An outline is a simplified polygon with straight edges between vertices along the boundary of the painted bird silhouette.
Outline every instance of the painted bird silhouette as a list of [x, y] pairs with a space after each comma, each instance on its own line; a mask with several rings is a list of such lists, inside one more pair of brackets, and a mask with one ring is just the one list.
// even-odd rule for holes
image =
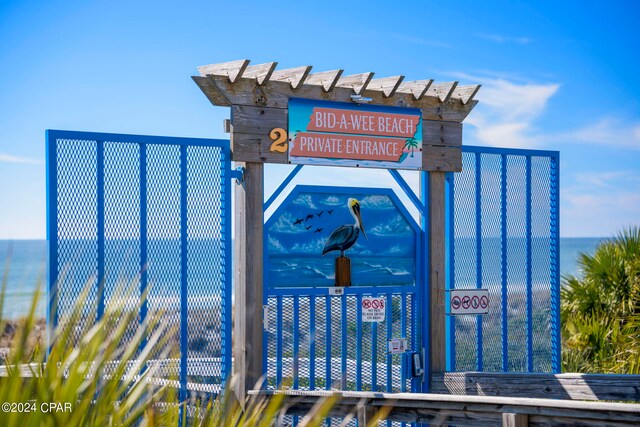
[[305, 221], [307, 221], [314, 218], [314, 215], [312, 214], [308, 214], [305, 219]]
[[324, 212], [324, 210], [321, 211], [315, 215], [317, 215], [317, 217], [321, 217]]
[[296, 219], [296, 220], [293, 224], [295, 225], [300, 224], [305, 220], [303, 219]]
[[318, 233], [322, 232], [323, 228], [317, 228], [314, 232], [314, 233]]
[[305, 226], [306, 231], [307, 230], [310, 230], [312, 228], [311, 224], [310, 226]]

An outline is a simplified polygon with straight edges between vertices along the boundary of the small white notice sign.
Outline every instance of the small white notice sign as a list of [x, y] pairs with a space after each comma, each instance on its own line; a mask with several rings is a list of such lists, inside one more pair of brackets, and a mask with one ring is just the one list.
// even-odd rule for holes
[[405, 338], [393, 338], [388, 340], [388, 350], [389, 354], [398, 354], [405, 353], [407, 350], [407, 339]]
[[460, 289], [447, 291], [449, 299], [448, 310], [448, 314], [453, 315], [478, 314], [485, 314], [489, 312], [489, 293], [487, 289]]
[[362, 322], [383, 322], [385, 319], [385, 305], [386, 305], [384, 297], [363, 297], [361, 305], [362, 307]]

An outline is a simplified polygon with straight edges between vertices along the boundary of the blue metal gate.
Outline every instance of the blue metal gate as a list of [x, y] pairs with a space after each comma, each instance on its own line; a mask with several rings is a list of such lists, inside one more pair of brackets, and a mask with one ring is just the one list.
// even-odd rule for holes
[[[182, 399], [192, 389], [213, 393], [219, 392], [231, 370], [231, 238], [229, 214], [231, 210], [229, 141], [61, 131], [47, 131], [47, 218], [49, 254], [49, 293], [48, 322], [54, 326], [68, 321], [78, 295], [88, 284], [90, 302], [96, 302], [97, 312], [83, 314], [85, 324], [102, 317], [108, 304], [126, 304], [120, 293], [122, 281], [139, 283], [137, 299], [147, 291], [149, 296], [140, 304], [139, 320], [162, 314], [174, 332], [167, 344], [175, 348], [173, 359], [162, 361], [162, 367], [156, 375], [167, 378], [178, 378]], [[134, 338], [132, 333], [125, 337], [125, 342]]]
[[448, 347], [447, 370], [502, 372], [560, 372], [559, 269], [559, 153], [555, 151], [543, 151], [463, 146], [463, 172], [448, 175], [447, 183], [448, 209], [448, 285], [449, 289], [480, 288], [488, 289], [490, 294], [490, 312], [482, 316], [450, 316], [447, 323]]
[[[264, 365], [268, 388], [288, 387], [305, 390], [366, 390], [388, 392], [423, 391], [423, 377], [412, 371], [411, 361], [412, 353], [420, 353], [425, 341], [422, 312], [426, 304], [423, 255], [424, 233], [391, 189], [296, 186], [265, 224], [265, 314]], [[352, 275], [353, 285], [349, 287], [334, 287], [333, 264], [335, 256], [320, 257], [323, 243], [334, 227], [351, 220], [345, 203], [349, 196], [360, 200], [364, 222], [369, 227], [367, 240], [360, 235], [353, 258]], [[381, 297], [386, 304], [384, 320], [377, 322], [363, 322], [363, 302], [368, 297]], [[388, 341], [394, 338], [406, 338], [408, 347], [402, 354], [390, 354]], [[385, 213], [373, 219], [375, 208], [386, 209]]]

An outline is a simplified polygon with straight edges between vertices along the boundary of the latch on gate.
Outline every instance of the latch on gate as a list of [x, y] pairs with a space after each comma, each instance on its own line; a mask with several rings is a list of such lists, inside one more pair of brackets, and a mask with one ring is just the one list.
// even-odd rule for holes
[[424, 382], [425, 373], [424, 362], [425, 350], [423, 347], [420, 352], [415, 352], [411, 354], [411, 358], [410, 363], [411, 371], [410, 373], [411, 377], [421, 377]]

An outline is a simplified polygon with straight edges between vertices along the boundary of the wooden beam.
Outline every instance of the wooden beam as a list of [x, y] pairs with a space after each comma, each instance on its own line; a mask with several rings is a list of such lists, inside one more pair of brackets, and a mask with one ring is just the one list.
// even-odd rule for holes
[[395, 76], [376, 79], [372, 79], [369, 83], [367, 87], [368, 90], [382, 91], [386, 98], [393, 96], [404, 78], [404, 76], [398, 75], [400, 76]]
[[373, 72], [369, 72], [365, 73], [357, 74], [345, 76], [341, 76], [336, 86], [339, 87], [352, 89], [355, 94], [360, 94], [366, 89], [374, 74]]
[[227, 77], [230, 83], [236, 82], [238, 78], [240, 78], [247, 67], [250, 61], [246, 59], [233, 61], [223, 63], [206, 65], [198, 67], [199, 72], [202, 77], [205, 77], [210, 75], [223, 76]]
[[262, 375], [263, 301], [263, 213], [264, 166], [262, 163], [246, 163], [237, 165], [244, 168], [244, 178], [242, 184], [235, 186], [235, 213], [234, 217], [235, 227], [234, 252], [234, 290], [235, 294], [234, 309], [235, 314], [234, 325], [234, 374], [236, 378], [235, 393], [239, 402], [244, 403], [247, 397], [247, 393], [257, 385]]
[[446, 369], [446, 346], [445, 323], [445, 195], [445, 172], [429, 172], [429, 198], [428, 202], [429, 212], [429, 226], [430, 284], [430, 305], [429, 309], [430, 321], [430, 363], [428, 375], [443, 373]]
[[290, 83], [292, 89], [298, 89], [302, 85], [309, 74], [312, 67], [310, 66], [304, 66], [300, 67], [286, 69], [274, 71], [271, 77], [271, 80], [276, 81], [281, 81]]
[[243, 77], [248, 78], [254, 78], [259, 86], [263, 85], [267, 81], [269, 80], [277, 65], [277, 62], [267, 62], [269, 63], [259, 64], [247, 67], [243, 74]]
[[310, 74], [305, 81], [305, 84], [310, 85], [317, 85], [322, 86], [325, 92], [331, 92], [335, 87], [343, 72], [343, 70], [335, 70]]
[[[289, 82], [279, 81], [274, 81], [273, 77], [262, 86], [257, 86], [254, 79], [241, 78], [233, 84], [229, 82], [227, 78], [222, 76], [209, 76], [211, 87], [203, 91], [214, 105], [242, 105], [255, 106], [260, 105], [273, 108], [287, 108], [289, 98], [294, 97], [321, 100], [347, 102], [353, 102], [351, 96], [354, 92], [352, 86], [346, 87], [339, 87], [341, 79], [336, 87], [330, 92], [326, 92], [322, 86], [304, 84], [297, 89], [293, 89]], [[454, 100], [442, 104], [438, 97], [426, 96], [417, 101], [412, 93], [401, 93], [397, 90], [394, 96], [386, 98], [381, 91], [371, 91], [363, 89], [361, 95], [372, 98], [372, 105], [402, 106], [422, 109], [424, 120], [440, 120], [456, 122], [462, 122], [478, 102], [473, 99], [466, 105]], [[222, 104], [216, 104], [219, 100], [218, 93], [222, 93], [225, 97]], [[214, 96], [208, 96], [213, 92]]]
[[428, 145], [439, 146], [455, 146], [460, 147], [462, 144], [462, 123], [454, 122], [437, 121], [429, 120], [423, 120], [423, 143]]
[[444, 83], [432, 84], [427, 92], [427, 96], [431, 96], [436, 97], [443, 103], [447, 102], [451, 97], [459, 82], [455, 81], [453, 82], [448, 82]]
[[460, 172], [462, 169], [462, 158], [461, 147], [445, 147], [439, 146], [423, 145], [422, 160], [422, 170], [432, 172]]
[[433, 79], [429, 79], [425, 80], [421, 80], [408, 82], [402, 82], [399, 87], [397, 91], [400, 93], [413, 94], [415, 100], [420, 100], [425, 95], [427, 91], [433, 83]]
[[482, 85], [471, 85], [469, 86], [457, 86], [452, 96], [453, 99], [459, 99], [463, 104], [467, 104], [471, 100], [472, 100], [479, 90]]
[[207, 77], [193, 76], [191, 77], [211, 103], [215, 106], [231, 106], [231, 103], [223, 92], [219, 90], [216, 84]]

